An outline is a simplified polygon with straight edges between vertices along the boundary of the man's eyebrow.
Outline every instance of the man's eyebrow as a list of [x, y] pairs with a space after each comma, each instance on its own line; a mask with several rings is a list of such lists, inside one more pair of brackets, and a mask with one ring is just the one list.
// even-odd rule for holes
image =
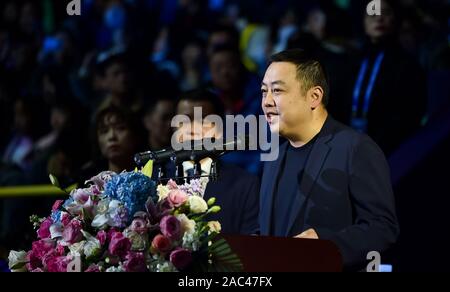
[[[285, 85], [287, 84], [283, 81], [280, 80], [276, 81], [275, 81], [271, 83], [272, 87], [274, 85]], [[263, 82], [262, 82], [261, 86], [267, 86], [267, 84]]]

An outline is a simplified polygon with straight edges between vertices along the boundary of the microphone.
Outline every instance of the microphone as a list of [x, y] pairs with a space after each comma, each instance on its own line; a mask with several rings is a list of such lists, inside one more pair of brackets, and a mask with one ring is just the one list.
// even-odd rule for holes
[[173, 149], [166, 149], [158, 151], [149, 151], [136, 154], [134, 158], [136, 164], [141, 167], [145, 165], [148, 161], [153, 160], [155, 164], [161, 165], [171, 161], [177, 164], [186, 161], [195, 161], [197, 162], [208, 157], [215, 159], [220, 157], [228, 153], [240, 150], [246, 150], [249, 144], [249, 140], [248, 136], [243, 138], [235, 138], [234, 140], [226, 142], [220, 142], [220, 140], [216, 143], [221, 143], [219, 147], [212, 149], [205, 148], [206, 142], [215, 143], [215, 138], [209, 139], [191, 141], [190, 150], [183, 150], [176, 151]]

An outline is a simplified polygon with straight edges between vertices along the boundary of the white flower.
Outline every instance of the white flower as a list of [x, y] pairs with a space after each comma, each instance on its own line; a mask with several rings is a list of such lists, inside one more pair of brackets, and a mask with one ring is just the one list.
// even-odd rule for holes
[[148, 245], [148, 241], [147, 241], [145, 236], [141, 235], [138, 233], [129, 229], [126, 229], [124, 232], [124, 236], [131, 240], [132, 247], [131, 245], [131, 250], [136, 251], [144, 251]]
[[199, 238], [197, 234], [195, 233], [190, 234], [186, 233], [187, 234], [184, 234], [182, 241], [182, 247], [186, 249], [194, 251], [194, 252], [199, 250], [201, 245], [200, 239]]
[[203, 198], [196, 196], [190, 196], [188, 201], [189, 203], [190, 209], [192, 213], [197, 214], [205, 213], [208, 209], [208, 208], [207, 204]]
[[120, 208], [123, 208], [123, 204], [120, 201], [114, 200], [111, 201], [107, 199], [104, 200], [100, 201], [96, 209], [97, 214], [94, 218], [91, 225], [95, 228], [104, 229], [108, 226], [113, 227], [120, 227], [120, 222], [114, 222], [114, 216], [118, 214]]
[[92, 227], [96, 228], [103, 229], [107, 226], [110, 219], [110, 217], [106, 214], [97, 214], [92, 222]]
[[56, 223], [52, 225], [51, 225], [50, 229], [51, 239], [61, 238], [63, 236], [63, 232], [64, 228], [62, 224], [63, 223]]
[[170, 189], [166, 186], [162, 185], [158, 185], [157, 190], [158, 195], [159, 197], [159, 201], [161, 201], [166, 198], [167, 198], [168, 194], [170, 193]]
[[102, 199], [98, 204], [96, 208], [97, 213], [101, 214], [105, 214], [108, 210], [110, 201], [107, 199]]
[[166, 262], [159, 264], [157, 264], [156, 268], [156, 272], [161, 272], [165, 273], [170, 272], [178, 272], [176, 268], [175, 268], [171, 262], [167, 262], [166, 260]]
[[111, 267], [107, 269], [106, 268], [106, 272], [110, 272], [108, 273], [115, 272], [125, 272], [125, 271], [122, 266], [117, 266], [119, 267]]
[[87, 240], [84, 245], [83, 248], [84, 255], [88, 258], [93, 257], [99, 254], [101, 250], [101, 245], [99, 240], [87, 232], [86, 232], [82, 230], [81, 232], [82, 232], [84, 236]]
[[185, 214], [181, 214], [176, 216], [176, 218], [180, 221], [182, 230], [182, 231], [185, 235], [186, 233], [191, 234], [195, 232], [195, 230], [196, 224], [194, 220], [190, 220]]
[[12, 272], [25, 272], [26, 270], [25, 264], [27, 263], [27, 258], [26, 260], [27, 253], [24, 251], [11, 251], [8, 258], [9, 266], [9, 267]]
[[87, 241], [80, 241], [82, 242], [75, 243], [69, 246], [69, 251], [70, 249], [69, 255], [76, 257], [81, 257], [84, 253], [84, 246], [86, 242]]
[[209, 221], [211, 222], [207, 222], [209, 223], [207, 224], [211, 232], [220, 233], [221, 231], [221, 224], [217, 221]]

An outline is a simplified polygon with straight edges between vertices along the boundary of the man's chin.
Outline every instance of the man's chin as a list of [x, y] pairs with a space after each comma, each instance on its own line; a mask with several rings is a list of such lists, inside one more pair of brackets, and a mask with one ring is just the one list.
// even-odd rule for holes
[[277, 123], [271, 123], [273, 124], [269, 124], [269, 127], [272, 134], [275, 134], [280, 135], [280, 131], [279, 124]]

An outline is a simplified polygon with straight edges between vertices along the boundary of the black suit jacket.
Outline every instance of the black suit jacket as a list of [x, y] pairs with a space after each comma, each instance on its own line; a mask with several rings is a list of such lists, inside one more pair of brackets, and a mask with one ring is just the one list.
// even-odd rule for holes
[[210, 181], [207, 186], [204, 197], [206, 201], [213, 197], [217, 199], [216, 204], [221, 207], [221, 211], [217, 214], [209, 216], [208, 220], [216, 220], [220, 222], [222, 226], [222, 233], [234, 235], [248, 235], [253, 234], [258, 227], [259, 199], [259, 193], [260, 181], [257, 177], [236, 166], [223, 164], [219, 166], [219, 173], [218, 180], [214, 182]]
[[[297, 196], [293, 207], [294, 213], [289, 219], [289, 224], [286, 228], [285, 237], [293, 237], [311, 228], [315, 229], [321, 239], [331, 240], [337, 245], [342, 253], [345, 267], [362, 267], [369, 252], [373, 251], [384, 252], [396, 241], [399, 231], [395, 209], [394, 198], [390, 180], [389, 168], [383, 153], [371, 139], [337, 122], [329, 117], [320, 133], [315, 141], [304, 171], [301, 177], [292, 176], [292, 183], [298, 185]], [[259, 219], [261, 235], [269, 235], [272, 219], [272, 210], [274, 194], [277, 182], [281, 174], [282, 162], [288, 147], [287, 143], [280, 146], [280, 152], [278, 160], [265, 164], [261, 188], [260, 215]]]

